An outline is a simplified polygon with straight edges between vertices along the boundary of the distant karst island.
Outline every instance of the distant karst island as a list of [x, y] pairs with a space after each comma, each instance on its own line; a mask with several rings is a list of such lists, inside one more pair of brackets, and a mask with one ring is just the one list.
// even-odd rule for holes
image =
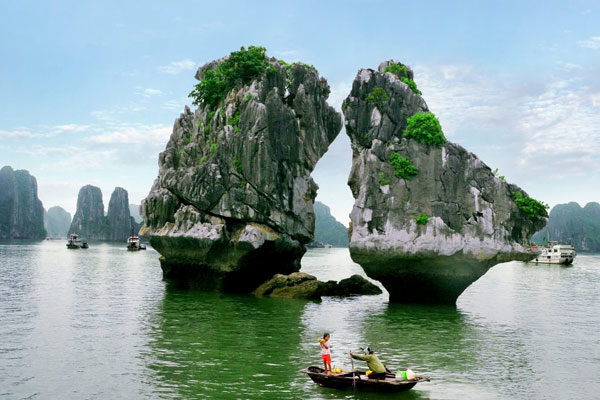
[[121, 242], [126, 242], [132, 231], [137, 233], [143, 223], [139, 214], [139, 206], [129, 204], [127, 191], [119, 187], [115, 188], [110, 200], [107, 214], [105, 215], [102, 200], [102, 194], [99, 188], [89, 185], [82, 187], [78, 195], [77, 210], [72, 220], [70, 213], [58, 206], [50, 207], [47, 212], [37, 194], [37, 180], [25, 170], [14, 170], [9, 166], [5, 166], [0, 171], [0, 239], [38, 239], [51, 238], [58, 239], [67, 237], [69, 233], [76, 233], [88, 239]]
[[582, 207], [577, 202], [571, 202], [566, 204], [558, 204], [551, 209], [547, 227], [536, 233], [531, 240], [538, 244], [547, 244], [547, 239], [565, 244], [572, 244], [578, 252], [600, 252], [600, 204], [596, 202], [591, 202]]

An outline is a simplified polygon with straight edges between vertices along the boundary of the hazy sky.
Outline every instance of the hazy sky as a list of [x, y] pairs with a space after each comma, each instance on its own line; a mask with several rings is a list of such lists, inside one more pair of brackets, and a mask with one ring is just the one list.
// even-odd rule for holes
[[[173, 122], [185, 105], [191, 103], [187, 96], [196, 82], [193, 77], [197, 66], [248, 45], [265, 45], [269, 54], [290, 62], [300, 60], [314, 65], [332, 86], [330, 103], [339, 109], [359, 68], [376, 68], [381, 61], [393, 58], [413, 67], [415, 79], [432, 112], [437, 114], [448, 139], [459, 143], [534, 197], [551, 203], [600, 201], [600, 4], [592, 1], [502, 1], [494, 2], [472, 1], [275, 1], [269, 2], [231, 1], [117, 1], [96, 2], [76, 1], [0, 1], [0, 164], [28, 170], [37, 178], [40, 197], [46, 209], [57, 204], [74, 213], [78, 189], [85, 184], [97, 185], [103, 190], [105, 207], [115, 185], [128, 189], [131, 203], [139, 203], [147, 194], [158, 171], [157, 154], [165, 148]], [[313, 177], [321, 187], [317, 199], [327, 203], [340, 221], [347, 224], [353, 200], [346, 183], [351, 161], [349, 141], [343, 130], [315, 170]]]

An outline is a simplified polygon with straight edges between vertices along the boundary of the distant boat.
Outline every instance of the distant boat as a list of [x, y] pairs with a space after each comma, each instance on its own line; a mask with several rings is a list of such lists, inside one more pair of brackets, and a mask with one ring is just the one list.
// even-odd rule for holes
[[572, 264], [574, 259], [576, 256], [576, 252], [573, 246], [569, 245], [559, 244], [558, 242], [550, 241], [548, 246], [542, 247], [535, 246], [532, 250], [540, 252], [532, 262], [538, 263], [555, 264], [562, 264], [567, 265]]
[[89, 247], [87, 241], [79, 239], [78, 235], [74, 233], [71, 233], [69, 237], [68, 241], [66, 245], [68, 249], [77, 249], [81, 248], [86, 249]]
[[133, 251], [142, 250], [146, 250], [146, 246], [142, 244], [141, 244], [139, 236], [133, 234], [128, 238], [127, 243], [127, 250]]

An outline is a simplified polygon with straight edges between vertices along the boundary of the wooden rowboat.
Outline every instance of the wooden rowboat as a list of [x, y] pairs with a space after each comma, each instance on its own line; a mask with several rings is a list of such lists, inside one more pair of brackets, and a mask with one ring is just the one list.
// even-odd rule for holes
[[414, 380], [397, 380], [395, 374], [389, 373], [382, 379], [369, 379], [364, 371], [358, 371], [335, 374], [325, 374], [323, 369], [315, 366], [311, 366], [302, 370], [299, 372], [305, 373], [317, 384], [324, 387], [339, 389], [352, 389], [354, 385], [356, 390], [365, 391], [388, 392], [388, 393], [408, 391], [420, 382], [429, 382], [430, 378], [417, 376]]

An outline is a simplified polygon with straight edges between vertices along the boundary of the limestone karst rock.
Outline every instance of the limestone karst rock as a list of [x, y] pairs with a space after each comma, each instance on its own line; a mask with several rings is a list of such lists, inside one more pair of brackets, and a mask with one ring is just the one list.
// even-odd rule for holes
[[[187, 107], [175, 122], [169, 142], [159, 158], [159, 174], [148, 196], [142, 203], [142, 213], [145, 223], [141, 233], [149, 237], [151, 245], [161, 253], [161, 264], [165, 278], [176, 278], [195, 286], [250, 292], [277, 273], [289, 274], [300, 269], [300, 260], [313, 236], [314, 226], [313, 202], [316, 195], [317, 186], [310, 176], [314, 166], [340, 131], [341, 116], [326, 103], [330, 88], [313, 67], [298, 63], [290, 65], [265, 57], [266, 69], [248, 82], [237, 84], [225, 94], [221, 102], [213, 106], [203, 103], [193, 112]], [[225, 58], [207, 64], [198, 70], [197, 78], [202, 79], [227, 59]]]
[[46, 237], [46, 232], [44, 228], [44, 210], [41, 202], [38, 197], [36, 178], [30, 175], [28, 171], [24, 170], [14, 170], [9, 166], [5, 166], [0, 171], [0, 239], [42, 239]]
[[113, 191], [109, 204], [107, 215], [105, 216], [101, 189], [91, 185], [86, 185], [80, 189], [78, 196], [77, 209], [72, 221], [69, 232], [78, 234], [85, 239], [125, 242], [131, 233], [132, 229], [137, 230], [137, 226], [129, 213], [129, 207], [128, 194], [125, 189], [118, 187]]
[[390, 301], [453, 303], [464, 290], [495, 264], [512, 260], [527, 260], [532, 258], [525, 245], [532, 233], [544, 226], [545, 217], [530, 217], [515, 204], [515, 196], [527, 196], [520, 188], [496, 177], [492, 170], [474, 155], [457, 144], [449, 142], [428, 145], [406, 136], [407, 120], [415, 114], [429, 112], [427, 105], [414, 85], [412, 69], [392, 61], [381, 63], [378, 70], [361, 69], [354, 80], [351, 92], [343, 104], [347, 134], [351, 139], [353, 159], [349, 182], [355, 201], [351, 216], [350, 252], [353, 260], [361, 265], [369, 277], [381, 281], [390, 294]]
[[45, 226], [47, 231], [48, 237], [53, 238], [66, 238], [68, 234], [71, 223], [71, 215], [65, 210], [62, 207], [56, 206], [49, 208], [45, 215]]
[[324, 244], [328, 244], [334, 247], [348, 247], [348, 234], [345, 226], [334, 218], [331, 214], [330, 208], [326, 205], [318, 201], [314, 205], [314, 210], [316, 219], [315, 222], [315, 241]]
[[120, 187], [116, 187], [111, 196], [106, 217], [108, 227], [108, 231], [105, 240], [126, 242], [128, 237], [131, 235], [132, 228], [135, 229], [132, 225], [132, 220], [130, 217], [128, 193], [126, 190]]
[[108, 231], [106, 224], [104, 213], [104, 207], [100, 188], [90, 185], [86, 185], [79, 190], [77, 202], [77, 208], [68, 233], [75, 233], [87, 239], [91, 239], [104, 240]]

